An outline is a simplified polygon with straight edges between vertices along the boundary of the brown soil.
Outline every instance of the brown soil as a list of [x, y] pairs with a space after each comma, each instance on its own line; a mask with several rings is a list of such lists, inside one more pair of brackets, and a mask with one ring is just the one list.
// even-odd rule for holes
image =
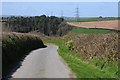
[[68, 25], [69, 23], [69, 25], [83, 28], [100, 28], [107, 29], [120, 30], [119, 26], [118, 28], [118, 23], [120, 20], [111, 20], [109, 21], [103, 21], [89, 22], [67, 22]]

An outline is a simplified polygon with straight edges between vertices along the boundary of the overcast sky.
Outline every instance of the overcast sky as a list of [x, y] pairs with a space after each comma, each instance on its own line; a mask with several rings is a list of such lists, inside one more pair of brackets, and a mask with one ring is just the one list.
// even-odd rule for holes
[[113, 16], [117, 17], [118, 15], [118, 3], [116, 2], [3, 2], [2, 5], [2, 14], [5, 15], [10, 15], [27, 16], [36, 16], [44, 14], [51, 16], [51, 15], [60, 16], [61, 16], [61, 12], [63, 11], [63, 16], [70, 17], [74, 17], [75, 15], [76, 8], [78, 5], [79, 9], [79, 13], [80, 17], [96, 17], [100, 16], [109, 17], [107, 16], [115, 17]]

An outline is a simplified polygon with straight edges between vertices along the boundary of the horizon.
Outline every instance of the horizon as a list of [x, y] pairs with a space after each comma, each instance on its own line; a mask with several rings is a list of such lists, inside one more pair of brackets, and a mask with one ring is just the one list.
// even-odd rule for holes
[[75, 9], [78, 5], [79, 9], [79, 17], [100, 17], [98, 16], [107, 17], [118, 17], [118, 3], [116, 2], [3, 2], [2, 5], [2, 16], [5, 15], [12, 16], [10, 15], [15, 16], [39, 16], [45, 14], [43, 15], [49, 16], [53, 16], [62, 17], [60, 16], [69, 17], [75, 17], [75, 13], [76, 9]]
[[[38, 15], [34, 15], [34, 16], [20, 16], [20, 15], [0, 15], [0, 17], [12, 17], [12, 16], [15, 16], [15, 17], [35, 17], [35, 16], [38, 16]], [[104, 16], [104, 17], [102, 16], [103, 18], [110, 18], [113, 17], [113, 18], [119, 18], [119, 16]], [[80, 18], [99, 18], [100, 16], [92, 16], [92, 17], [87, 16], [87, 17], [80, 17]], [[64, 18], [77, 18], [73, 16], [74, 17], [68, 16], [68, 17], [67, 16], [63, 16]], [[39, 15], [39, 16], [45, 15], [46, 17], [48, 15], [42, 14], [42, 15]], [[61, 16], [55, 16], [55, 17], [61, 17]], [[49, 15], [48, 17], [50, 17]], [[54, 16], [54, 15], [53, 15]]]

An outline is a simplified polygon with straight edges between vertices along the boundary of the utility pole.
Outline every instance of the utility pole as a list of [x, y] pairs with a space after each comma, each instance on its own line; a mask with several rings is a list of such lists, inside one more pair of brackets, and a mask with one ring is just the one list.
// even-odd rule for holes
[[61, 10], [61, 18], [65, 17], [63, 15], [63, 10]]
[[53, 12], [51, 12], [51, 16], [53, 16]]
[[49, 16], [49, 13], [47, 13], [47, 16]]
[[79, 9], [78, 5], [75, 12], [76, 20], [79, 21]]

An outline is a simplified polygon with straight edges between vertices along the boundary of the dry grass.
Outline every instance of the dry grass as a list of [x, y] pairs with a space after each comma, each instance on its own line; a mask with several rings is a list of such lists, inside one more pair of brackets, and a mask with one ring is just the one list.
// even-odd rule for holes
[[66, 41], [71, 40], [73, 40], [74, 44], [74, 51], [79, 51], [82, 55], [83, 57], [84, 55], [85, 59], [90, 59], [94, 57], [102, 57], [106, 59], [107, 61], [112, 60], [118, 60], [118, 33], [114, 33], [102, 34], [80, 34], [68, 33], [68, 35], [66, 37]]

